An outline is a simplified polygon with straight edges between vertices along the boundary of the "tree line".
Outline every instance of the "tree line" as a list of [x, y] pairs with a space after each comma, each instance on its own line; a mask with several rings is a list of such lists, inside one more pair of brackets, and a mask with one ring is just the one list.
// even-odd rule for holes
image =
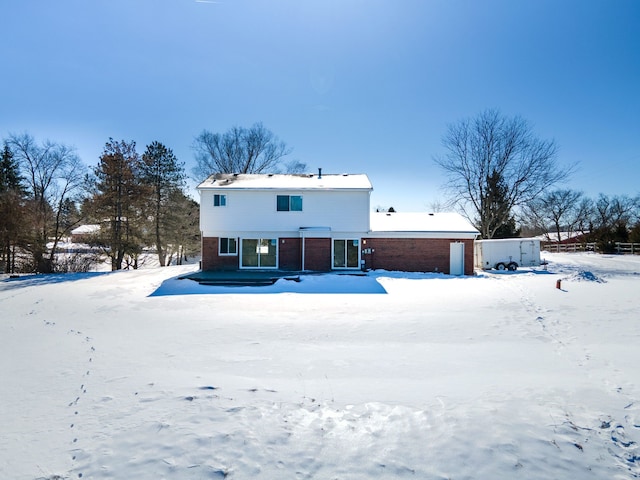
[[[95, 167], [90, 168], [84, 165], [73, 148], [64, 144], [50, 141], [39, 142], [28, 133], [18, 135], [12, 134], [2, 142], [3, 148], [0, 160], [0, 267], [4, 273], [25, 272], [45, 273], [87, 270], [105, 256], [110, 262], [112, 270], [138, 267], [145, 251], [154, 251], [161, 266], [182, 262], [185, 257], [198, 255], [200, 250], [199, 205], [186, 194], [186, 174], [184, 164], [178, 160], [171, 149], [156, 140], [147, 146], [143, 153], [138, 154], [135, 141], [108, 139]], [[203, 180], [213, 173], [301, 173], [307, 166], [298, 160], [284, 161], [292, 150], [259, 122], [249, 127], [233, 127], [222, 134], [204, 130], [195, 138], [192, 145], [197, 163], [192, 172], [197, 180]], [[61, 255], [59, 246], [74, 228], [83, 224], [91, 224], [97, 227], [84, 239], [98, 255]]]
[[141, 155], [136, 151], [136, 142], [108, 140], [95, 168], [90, 168], [85, 165], [72, 147], [51, 141], [39, 141], [26, 133], [4, 138], [0, 166], [0, 266], [5, 273], [24, 272], [48, 273], [73, 270], [87, 270], [96, 259], [86, 255], [71, 257], [60, 254], [59, 246], [79, 224], [93, 224], [99, 226], [86, 241], [103, 257], [109, 257], [113, 271], [128, 266], [136, 267], [145, 248], [154, 251], [163, 266], [199, 252], [199, 205], [186, 194], [184, 164], [178, 161], [171, 149], [159, 142], [150, 143]]
[[616, 252], [615, 243], [620, 242], [625, 243], [629, 242], [640, 243], [640, 198], [622, 194], [611, 195], [601, 194], [596, 198], [587, 197], [580, 191], [569, 189], [556, 189], [545, 193], [523, 208], [523, 230], [531, 234], [546, 234], [551, 242], [560, 242], [567, 238], [578, 238], [580, 243], [597, 243], [599, 251], [611, 253]]
[[563, 187], [577, 168], [577, 164], [561, 165], [558, 161], [558, 148], [555, 141], [542, 139], [535, 135], [529, 122], [518, 116], [510, 117], [490, 108], [473, 117], [449, 125], [442, 139], [445, 154], [433, 158], [435, 162], [443, 171], [448, 179], [445, 188], [449, 196], [448, 206], [458, 210], [477, 226], [483, 239], [518, 237], [523, 231], [529, 234], [548, 234], [552, 240], [561, 240], [561, 232], [580, 233], [584, 242], [597, 242], [602, 251], [613, 251], [615, 242], [640, 242], [640, 196], [600, 194], [596, 199], [587, 198], [582, 192]]
[[[129, 266], [136, 268], [145, 249], [153, 248], [162, 266], [199, 252], [199, 205], [185, 193], [186, 171], [170, 149], [158, 141], [150, 143], [140, 156], [133, 141], [108, 140], [96, 166], [88, 169], [80, 160], [74, 149], [66, 145], [49, 141], [37, 142], [30, 134], [11, 135], [4, 140], [0, 164], [0, 267], [6, 272], [54, 272], [89, 268], [58, 255], [58, 245], [78, 224], [91, 223], [100, 226], [89, 240], [91, 245], [109, 258], [113, 271]], [[613, 250], [615, 242], [640, 242], [640, 196], [602, 194], [591, 200], [581, 192], [561, 187], [576, 169], [576, 165], [561, 166], [557, 159], [558, 149], [554, 141], [537, 138], [529, 122], [519, 117], [508, 117], [495, 110], [486, 110], [475, 117], [449, 125], [442, 139], [445, 154], [433, 158], [447, 177], [446, 189], [450, 195], [446, 208], [455, 208], [473, 222], [485, 239], [517, 237], [522, 233], [533, 234], [546, 233], [560, 240], [561, 232], [580, 233], [584, 241], [596, 242], [604, 252]], [[301, 173], [307, 166], [298, 160], [284, 161], [292, 150], [259, 122], [248, 128], [234, 127], [223, 133], [215, 133], [205, 130], [195, 137], [193, 145], [196, 163], [192, 173], [201, 181], [213, 173]]]

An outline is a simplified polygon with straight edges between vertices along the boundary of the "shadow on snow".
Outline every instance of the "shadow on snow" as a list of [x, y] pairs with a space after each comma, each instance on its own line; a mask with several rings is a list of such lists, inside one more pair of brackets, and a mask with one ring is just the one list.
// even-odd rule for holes
[[232, 284], [202, 284], [183, 275], [165, 280], [149, 297], [177, 295], [206, 294], [262, 294], [285, 293], [320, 294], [386, 294], [386, 291], [376, 278], [365, 275], [355, 275], [327, 273], [329, 274], [312, 274], [308, 275], [302, 274], [293, 278], [284, 278], [275, 279], [273, 283], [256, 285]]
[[110, 274], [115, 272], [87, 272], [85, 273], [68, 273], [46, 274], [33, 274], [13, 276], [0, 281], [0, 290], [10, 290], [34, 286], [63, 283], [93, 278], [99, 276]]

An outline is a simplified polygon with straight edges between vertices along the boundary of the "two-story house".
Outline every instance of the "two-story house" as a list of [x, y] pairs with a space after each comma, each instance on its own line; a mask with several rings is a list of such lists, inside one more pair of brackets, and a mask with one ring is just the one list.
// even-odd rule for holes
[[371, 212], [370, 197], [373, 187], [365, 174], [322, 174], [320, 170], [317, 174], [215, 174], [197, 186], [201, 199], [200, 220], [202, 239], [202, 270], [274, 269], [293, 271], [323, 271], [368, 268], [411, 271], [436, 271], [455, 274], [473, 274], [473, 241], [479, 232], [462, 217], [454, 213], [387, 213]]

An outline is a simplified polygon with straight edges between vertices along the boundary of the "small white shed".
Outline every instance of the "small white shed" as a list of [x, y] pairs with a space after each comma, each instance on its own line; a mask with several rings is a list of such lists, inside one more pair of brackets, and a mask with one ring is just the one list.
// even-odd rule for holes
[[540, 254], [540, 239], [536, 238], [511, 238], [509, 239], [481, 240], [476, 240], [474, 244], [474, 265], [476, 269], [516, 270], [519, 267], [531, 267], [541, 265]]

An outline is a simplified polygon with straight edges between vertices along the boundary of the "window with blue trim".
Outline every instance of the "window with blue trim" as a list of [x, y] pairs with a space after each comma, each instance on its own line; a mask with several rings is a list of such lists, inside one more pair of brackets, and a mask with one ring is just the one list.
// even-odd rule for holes
[[298, 195], [277, 195], [277, 211], [302, 211], [302, 196]]

